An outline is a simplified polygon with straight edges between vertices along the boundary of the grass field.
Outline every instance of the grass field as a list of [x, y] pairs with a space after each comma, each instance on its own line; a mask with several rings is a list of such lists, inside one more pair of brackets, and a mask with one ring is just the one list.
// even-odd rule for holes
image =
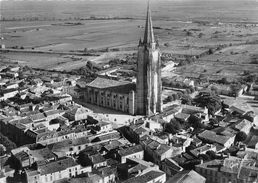
[[[91, 49], [120, 48], [137, 47], [139, 39], [143, 37], [145, 21], [147, 1], [108, 1], [108, 2], [100, 0], [101, 3], [90, 1], [81, 2], [57, 1], [51, 1], [47, 2], [39, 1], [21, 2], [3, 1], [1, 7], [1, 18], [12, 20], [15, 19], [20, 21], [1, 21], [1, 44], [5, 44], [7, 48], [15, 46], [44, 51], [63, 51], [67, 52], [86, 48]], [[188, 55], [195, 55], [200, 54], [206, 51], [211, 47], [215, 47], [221, 44], [230, 44], [243, 43], [257, 39], [258, 31], [258, 26], [245, 26], [244, 22], [258, 22], [258, 13], [257, 9], [251, 2], [241, 1], [176, 1], [160, 1], [151, 2], [154, 32], [159, 42], [161, 52], [165, 53]], [[250, 54], [257, 53], [258, 49], [258, 45], [246, 45], [242, 46], [234, 46], [226, 48], [215, 54], [204, 57], [193, 65], [178, 70], [176, 74], [199, 74], [204, 72], [215, 76], [236, 75], [241, 73], [243, 69], [250, 69], [255, 72], [256, 67], [246, 65], [250, 60]], [[102, 55], [95, 57], [80, 56], [77, 60], [66, 55], [50, 54], [32, 54], [12, 53], [4, 54], [0, 57], [8, 61], [10, 60], [25, 65], [49, 69], [65, 70], [69, 70], [83, 66], [89, 60], [99, 63], [106, 62], [110, 59], [115, 58], [121, 58], [129, 52], [113, 52], [109, 53], [99, 53]], [[89, 18], [90, 16], [110, 18], [115, 17], [123, 18], [129, 17], [134, 19], [92, 20], [83, 20], [80, 18]], [[65, 26], [66, 22], [73, 23], [79, 23], [82, 25]], [[239, 53], [231, 56], [231, 51]], [[197, 21], [206, 21], [205, 25]], [[40, 19], [38, 21], [32, 20], [36, 18]], [[169, 77], [170, 73], [164, 74]], [[190, 36], [187, 32], [191, 32]]]

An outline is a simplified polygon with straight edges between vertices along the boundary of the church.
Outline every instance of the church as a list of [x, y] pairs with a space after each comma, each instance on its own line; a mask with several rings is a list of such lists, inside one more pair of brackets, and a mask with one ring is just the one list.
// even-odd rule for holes
[[94, 80], [90, 83], [86, 85], [84, 93], [84, 97], [86, 102], [97, 105], [113, 109], [134, 115], [141, 115], [150, 116], [154, 114], [162, 112], [162, 93], [161, 70], [161, 62], [160, 55], [159, 46], [157, 42], [154, 37], [150, 7], [148, 4], [147, 13], [143, 41], [141, 38], [138, 45], [137, 68], [137, 78], [136, 83], [127, 82], [125, 81], [118, 81], [99, 77]]

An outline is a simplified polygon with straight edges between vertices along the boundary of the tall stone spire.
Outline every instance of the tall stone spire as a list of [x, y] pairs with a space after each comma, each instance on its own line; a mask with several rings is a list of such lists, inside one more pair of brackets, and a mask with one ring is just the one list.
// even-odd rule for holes
[[143, 43], [153, 43], [155, 42], [153, 30], [152, 23], [152, 21], [150, 7], [150, 3], [148, 3], [147, 14], [145, 27], [144, 38]]
[[136, 99], [137, 115], [143, 115], [150, 116], [157, 113], [162, 112], [162, 93], [161, 70], [161, 65], [160, 52], [155, 39], [152, 24], [151, 14], [150, 10], [150, 6], [148, 3], [146, 22], [144, 33], [144, 37], [143, 42], [139, 42], [138, 50], [137, 63], [137, 74], [136, 95]]

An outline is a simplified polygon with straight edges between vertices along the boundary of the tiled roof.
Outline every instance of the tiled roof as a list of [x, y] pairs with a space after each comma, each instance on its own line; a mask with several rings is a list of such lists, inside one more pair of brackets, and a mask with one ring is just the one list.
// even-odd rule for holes
[[177, 173], [177, 174], [167, 181], [167, 183], [205, 183], [206, 179], [202, 176], [193, 170], [185, 170], [183, 171]]
[[124, 183], [143, 183], [153, 181], [157, 178], [165, 174], [165, 173], [161, 171], [157, 171], [151, 170], [153, 171], [150, 171], [140, 176], [131, 178], [123, 182]]
[[129, 147], [118, 151], [118, 153], [121, 157], [124, 156], [125, 156], [136, 153], [143, 151], [142, 147], [140, 146], [142, 145], [138, 145], [130, 147]]
[[116, 132], [112, 133], [101, 135], [93, 139], [92, 142], [106, 141], [109, 140], [115, 139], [119, 139], [121, 135], [120, 134], [119, 132]]
[[182, 119], [182, 120], [186, 120], [191, 116], [189, 114], [181, 113], [177, 113], [176, 115], [175, 113], [175, 118]]
[[106, 161], [106, 160], [101, 154], [97, 153], [98, 154], [94, 154], [90, 156], [93, 164], [96, 164], [101, 163]]
[[132, 90], [136, 90], [136, 85], [135, 83], [131, 83], [123, 81], [119, 81], [103, 78], [98, 77], [90, 83], [86, 86], [97, 88], [106, 90], [117, 93], [123, 93], [127, 94]]
[[258, 136], [254, 136], [256, 135], [252, 136], [252, 137], [248, 144], [248, 147], [254, 147], [258, 142]]
[[189, 151], [193, 154], [193, 155], [197, 157], [200, 153], [204, 152], [211, 149], [216, 148], [214, 145], [206, 144], [202, 146], [194, 149]]
[[123, 144], [118, 141], [116, 140], [113, 141], [112, 141], [108, 144], [104, 146], [105, 149], [109, 151], [117, 148], [121, 146]]
[[54, 156], [53, 152], [51, 152], [47, 147], [45, 148], [44, 148], [36, 150], [30, 151], [33, 153], [39, 154], [40, 155], [45, 159], [50, 159], [55, 158], [55, 154]]
[[51, 151], [55, 152], [59, 152], [61, 151], [66, 152], [64, 151], [69, 151], [69, 147], [77, 146], [87, 144], [89, 143], [89, 141], [87, 137], [82, 137], [80, 138], [69, 140], [71, 139], [67, 140], [66, 140], [54, 143], [49, 145], [48, 147]]
[[44, 175], [53, 173], [61, 171], [71, 167], [77, 166], [78, 164], [71, 158], [66, 158], [64, 159], [58, 160], [47, 164], [39, 167], [39, 168], [41, 175]]
[[102, 176], [106, 177], [116, 173], [116, 170], [114, 168], [104, 167], [97, 170], [100, 171], [102, 175]]
[[224, 145], [230, 138], [230, 137], [222, 135], [218, 135], [214, 132], [207, 130], [203, 131], [200, 135], [199, 133], [198, 137], [207, 141], [214, 142], [216, 142], [222, 145]]
[[30, 115], [30, 117], [32, 120], [36, 120], [45, 119], [46, 118], [44, 114], [42, 113], [36, 113], [38, 114]]

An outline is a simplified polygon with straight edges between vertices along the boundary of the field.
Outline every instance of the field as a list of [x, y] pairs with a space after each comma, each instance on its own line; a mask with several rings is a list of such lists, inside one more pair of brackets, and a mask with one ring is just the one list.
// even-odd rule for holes
[[[0, 55], [2, 64], [7, 63], [17, 63], [34, 67], [38, 67], [46, 69], [69, 70], [83, 66], [89, 60], [99, 63], [106, 62], [110, 59], [115, 58], [124, 58], [127, 54], [135, 52], [140, 38], [143, 37], [145, 21], [147, 1], [103, 1], [101, 0], [97, 2], [93, 1], [50, 1], [46, 2], [42, 1], [5, 1], [1, 2], [1, 26], [0, 37], [1, 45], [4, 44], [7, 49], [14, 47], [37, 51], [54, 52], [50, 54], [16, 53], [11, 52]], [[155, 35], [159, 42], [161, 52], [176, 55], [198, 55], [205, 52], [210, 48], [225, 44], [230, 45], [241, 44], [251, 41], [257, 40], [258, 32], [258, 12], [254, 1], [216, 1], [204, 0], [192, 1], [188, 0], [182, 1], [171, 1], [162, 0], [151, 2], [151, 6], [154, 30]], [[247, 65], [250, 61], [250, 54], [257, 53], [258, 45], [242, 45], [228, 47], [212, 55], [201, 58], [193, 66], [185, 67], [175, 73], [184, 75], [205, 73], [211, 75], [220, 76], [241, 74], [243, 69], [250, 69], [253, 71], [258, 68]], [[107, 52], [99, 52], [99, 56], [73, 56], [64, 54], [60, 55], [60, 52], [82, 51], [86, 48], [92, 50], [119, 48], [127, 51]], [[169, 73], [164, 74], [169, 78]], [[230, 52], [234, 52], [233, 56]]]

